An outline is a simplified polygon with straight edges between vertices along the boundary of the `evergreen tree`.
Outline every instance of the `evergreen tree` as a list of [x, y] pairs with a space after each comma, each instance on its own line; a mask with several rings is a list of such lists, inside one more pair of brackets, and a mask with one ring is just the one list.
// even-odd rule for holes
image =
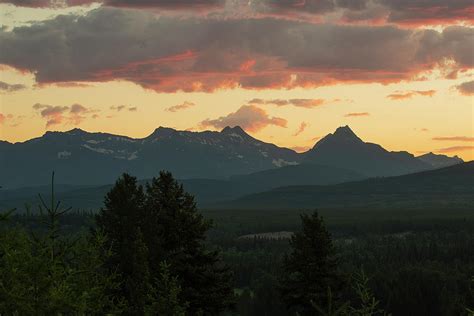
[[[181, 288], [180, 297], [181, 301], [189, 304], [188, 310], [189, 314], [194, 315], [201, 313], [208, 315], [217, 314], [231, 306], [233, 301], [233, 292], [230, 282], [231, 276], [229, 271], [221, 262], [218, 252], [207, 250], [204, 243], [207, 230], [211, 227], [211, 223], [205, 220], [198, 211], [193, 197], [184, 191], [183, 187], [175, 180], [169, 172], [160, 172], [160, 176], [153, 179], [146, 189], [146, 200], [145, 207], [146, 217], [144, 230], [150, 254], [150, 263], [168, 262], [171, 275], [178, 277]], [[160, 276], [160, 264], [154, 264], [151, 268], [155, 277]]]
[[184, 316], [186, 313], [187, 303], [180, 302], [179, 297], [181, 290], [177, 277], [170, 276], [169, 265], [165, 262], [160, 263], [160, 274], [159, 279], [155, 281], [158, 286], [153, 288], [150, 301], [152, 302], [146, 309], [146, 314], [149, 315], [178, 316]]
[[[159, 302], [166, 301], [182, 312], [182, 307], [187, 306], [186, 312], [191, 315], [204, 314], [218, 314], [232, 305], [233, 293], [230, 283], [230, 271], [222, 264], [217, 251], [209, 251], [205, 245], [206, 234], [211, 225], [198, 211], [193, 197], [182, 188], [169, 172], [161, 172], [159, 177], [154, 179], [146, 187], [145, 193], [134, 177], [124, 174], [106, 196], [104, 206], [97, 218], [97, 226], [108, 235], [113, 255], [109, 263], [112, 270], [115, 266], [123, 279], [122, 294], [127, 300], [130, 308], [129, 313], [141, 313], [161, 308]], [[177, 283], [177, 288], [170, 286], [170, 279]], [[165, 275], [163, 275], [163, 262], [167, 262]], [[166, 287], [175, 292], [167, 294]], [[167, 301], [162, 299], [168, 297]]]
[[[326, 229], [322, 218], [315, 212], [311, 215], [301, 215], [302, 225], [302, 230], [293, 235], [290, 242], [291, 246], [291, 252], [283, 258], [283, 268], [284, 272], [280, 280], [280, 287], [283, 300], [289, 309], [291, 309], [303, 315], [311, 315], [313, 312], [313, 305], [324, 306], [328, 303], [328, 287], [333, 294], [337, 294], [343, 284], [342, 279], [337, 270], [337, 260], [334, 247], [329, 233]], [[338, 295], [334, 295], [336, 300]]]
[[110, 313], [117, 313], [121, 311], [122, 303], [119, 299], [115, 299], [110, 293], [117, 288], [118, 284], [115, 274], [104, 272], [104, 260], [108, 254], [104, 249], [105, 238], [100, 233], [89, 239], [82, 235], [72, 240], [63, 236], [60, 231], [59, 221], [62, 215], [69, 210], [60, 207], [60, 202], [56, 202], [54, 194], [54, 173], [50, 205], [47, 205], [41, 197], [40, 216], [47, 228], [45, 233], [34, 234], [20, 227], [0, 230], [0, 313], [7, 315], [58, 315], [62, 314], [99, 315]]
[[115, 294], [123, 297], [127, 300], [128, 312], [134, 314], [138, 314], [143, 313], [148, 295], [150, 274], [148, 264], [148, 249], [145, 243], [140, 227], [141, 222], [143, 218], [143, 204], [145, 199], [142, 187], [137, 184], [137, 179], [127, 174], [123, 174], [116, 182], [114, 186], [111, 190], [105, 197], [104, 206], [96, 217], [97, 227], [107, 235], [112, 254], [108, 261], [108, 266], [110, 271], [117, 271], [123, 281], [121, 287], [120, 292]]

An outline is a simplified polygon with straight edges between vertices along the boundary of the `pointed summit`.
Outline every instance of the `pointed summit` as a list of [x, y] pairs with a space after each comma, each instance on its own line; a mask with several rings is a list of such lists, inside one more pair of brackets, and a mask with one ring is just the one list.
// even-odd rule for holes
[[336, 144], [353, 143], [364, 143], [351, 129], [348, 125], [337, 128], [335, 132], [327, 135], [319, 141], [317, 142], [313, 148], [314, 149], [321, 146], [321, 145], [330, 143], [331, 144], [338, 143]]
[[360, 139], [352, 130], [348, 125], [337, 128], [336, 131], [331, 135], [334, 137], [346, 139], [355, 139], [360, 140]]
[[166, 127], [160, 126], [154, 130], [147, 138], [166, 137], [171, 135], [176, 132], [176, 130]]

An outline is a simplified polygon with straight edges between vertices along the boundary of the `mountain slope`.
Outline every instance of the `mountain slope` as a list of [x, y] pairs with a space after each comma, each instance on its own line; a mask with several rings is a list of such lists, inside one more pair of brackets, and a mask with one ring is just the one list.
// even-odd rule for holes
[[[186, 191], [194, 195], [199, 206], [205, 206], [214, 204], [218, 202], [237, 198], [244, 195], [268, 190], [283, 186], [299, 184], [320, 185], [340, 183], [364, 178], [363, 176], [352, 171], [333, 167], [304, 164], [306, 165], [288, 166], [245, 175], [232, 177], [227, 180], [203, 179], [191, 179], [179, 180], [183, 185]], [[105, 194], [111, 189], [112, 185], [82, 187], [66, 185], [56, 185], [57, 197], [65, 204], [75, 208], [98, 209], [102, 204]], [[0, 190], [0, 209], [15, 207], [20, 208], [26, 203], [33, 205], [37, 204], [37, 194], [41, 193], [45, 198], [49, 196], [50, 186], [39, 186], [27, 188], [8, 190]], [[142, 180], [143, 185], [147, 180]]]
[[[462, 160], [443, 156], [427, 155], [416, 158], [407, 152], [389, 152], [378, 145], [364, 142], [352, 132], [348, 126], [338, 128], [333, 134], [329, 134], [321, 140], [308, 152], [299, 154], [294, 151], [255, 139], [238, 126], [224, 128], [221, 132], [209, 131], [198, 132], [182, 131], [161, 127], [145, 138], [134, 139], [129, 137], [103, 133], [91, 133], [78, 129], [65, 132], [48, 132], [41, 137], [21, 143], [0, 142], [0, 185], [7, 189], [29, 186], [48, 185], [52, 170], [56, 172], [57, 183], [76, 185], [101, 185], [111, 183], [123, 172], [131, 173], [141, 179], [152, 178], [161, 170], [171, 171], [175, 177], [183, 179], [197, 178], [225, 180], [234, 175], [246, 175], [263, 171], [265, 173], [253, 175], [253, 181], [246, 182], [249, 187], [255, 190], [266, 190], [277, 185], [312, 184], [326, 184], [359, 179], [372, 176], [388, 176], [406, 174], [440, 167]], [[312, 174], [324, 174], [327, 179], [324, 183], [313, 182]], [[341, 168], [354, 174], [340, 178], [339, 173]], [[312, 170], [313, 165], [333, 167], [326, 170], [322, 169]], [[280, 167], [304, 165], [305, 166], [279, 170]], [[232, 182], [239, 181], [237, 176]], [[273, 169], [279, 171], [265, 171]]]
[[451, 157], [450, 157], [446, 155], [435, 154], [431, 152], [417, 157], [417, 159], [429, 164], [434, 168], [441, 168], [463, 163], [463, 160], [457, 156]]
[[293, 186], [280, 188], [266, 192], [249, 195], [236, 200], [220, 204], [218, 207], [239, 208], [303, 208], [326, 207], [378, 207], [382, 208], [427, 207], [474, 208], [474, 161], [449, 167], [402, 176], [383, 178], [373, 178], [366, 180], [327, 186]]
[[304, 154], [304, 162], [351, 169], [367, 176], [389, 176], [406, 174], [434, 168], [427, 163], [417, 159], [412, 155], [406, 152], [390, 152], [386, 150], [379, 145], [365, 142], [360, 139], [348, 126], [337, 128], [333, 134], [329, 134], [318, 142], [311, 150]]
[[77, 129], [66, 132], [47, 132], [44, 136], [21, 143], [14, 144], [4, 143], [0, 146], [0, 185], [7, 188], [26, 186], [43, 185], [48, 183], [52, 170], [56, 171], [57, 183], [92, 185], [111, 183], [123, 172], [129, 172], [140, 178], [148, 178], [156, 174], [161, 170], [170, 170], [176, 177], [183, 178], [203, 177], [208, 178], [224, 178], [231, 175], [249, 173], [290, 164], [297, 164], [300, 158], [296, 152], [257, 140], [244, 132], [240, 127], [226, 128], [220, 132], [199, 132], [177, 131], [173, 129], [160, 127], [147, 137], [138, 139], [103, 133], [90, 133]]

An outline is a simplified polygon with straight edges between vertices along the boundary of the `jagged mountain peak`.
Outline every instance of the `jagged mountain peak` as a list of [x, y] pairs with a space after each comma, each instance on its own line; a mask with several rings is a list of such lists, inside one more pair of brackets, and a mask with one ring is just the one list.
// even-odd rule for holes
[[346, 126], [342, 126], [336, 129], [336, 131], [332, 134], [330, 134], [332, 138], [335, 138], [349, 140], [356, 140], [361, 141], [361, 140], [352, 130], [347, 124]]
[[336, 129], [334, 133], [331, 133], [327, 135], [320, 140], [316, 143], [312, 150], [313, 150], [319, 147], [324, 144], [329, 143], [364, 143], [352, 130], [347, 124], [346, 126], [342, 126]]
[[154, 130], [147, 138], [165, 137], [168, 136], [172, 135], [172, 134], [177, 132], [175, 129], [167, 127], [160, 126]]

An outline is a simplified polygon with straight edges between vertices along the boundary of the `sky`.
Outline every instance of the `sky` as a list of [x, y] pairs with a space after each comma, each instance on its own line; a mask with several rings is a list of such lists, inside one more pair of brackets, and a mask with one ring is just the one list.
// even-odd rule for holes
[[106, 132], [139, 138], [147, 136], [160, 126], [192, 131], [219, 130], [228, 125], [239, 125], [256, 138], [302, 152], [311, 148], [317, 140], [341, 126], [348, 125], [365, 141], [377, 143], [392, 151], [405, 150], [417, 155], [429, 152], [459, 156], [465, 160], [474, 160], [474, 3], [469, 0], [137, 0], [0, 0], [0, 140], [19, 142], [43, 135], [48, 130], [64, 131], [77, 128], [92, 132]]

